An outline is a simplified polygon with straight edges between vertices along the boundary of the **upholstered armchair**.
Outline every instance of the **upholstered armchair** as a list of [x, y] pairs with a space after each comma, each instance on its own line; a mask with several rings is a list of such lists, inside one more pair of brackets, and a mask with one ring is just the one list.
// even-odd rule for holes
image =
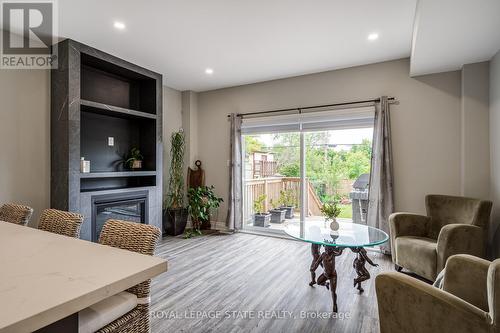
[[398, 271], [405, 268], [429, 280], [434, 281], [437, 275], [444, 267], [449, 256], [456, 254], [468, 254], [480, 257], [485, 257], [487, 232], [492, 203], [488, 201], [462, 197], [439, 195], [429, 195], [425, 197], [426, 202], [427, 216], [405, 213], [396, 213], [391, 215], [389, 219], [390, 229], [390, 237], [392, 252], [392, 259]]
[[378, 304], [380, 328], [380, 333], [427, 333], [431, 332], [448, 333], [496, 333], [500, 332], [500, 258], [492, 262], [468, 255], [454, 255], [449, 258], [446, 265], [443, 288], [442, 290], [419, 280], [406, 275], [394, 272], [382, 273], [376, 277], [376, 291]]

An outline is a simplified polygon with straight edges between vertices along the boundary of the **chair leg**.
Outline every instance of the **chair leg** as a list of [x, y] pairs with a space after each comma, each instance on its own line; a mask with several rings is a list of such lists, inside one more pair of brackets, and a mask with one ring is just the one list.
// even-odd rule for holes
[[401, 272], [403, 268], [403, 267], [400, 266], [396, 264], [393, 266], [395, 266], [395, 270], [398, 272]]

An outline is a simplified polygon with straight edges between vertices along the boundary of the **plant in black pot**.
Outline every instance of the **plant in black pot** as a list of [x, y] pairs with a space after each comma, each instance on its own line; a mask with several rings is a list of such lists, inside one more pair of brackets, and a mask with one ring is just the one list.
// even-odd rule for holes
[[188, 210], [184, 205], [184, 197], [185, 193], [184, 186], [184, 169], [184, 159], [185, 137], [183, 132], [181, 129], [180, 131], [172, 133], [170, 141], [171, 141], [171, 147], [170, 151], [171, 163], [169, 173], [170, 178], [169, 180], [167, 197], [165, 201], [163, 215], [163, 222], [164, 232], [169, 235], [176, 236], [183, 233], [186, 227], [188, 216]]
[[261, 194], [263, 195], [258, 196], [253, 205], [254, 213], [254, 218], [253, 225], [255, 226], [264, 227], [268, 227], [271, 219], [271, 214], [267, 213], [265, 210], [265, 205], [264, 203], [267, 197], [265, 194]]
[[135, 147], [133, 147], [128, 154], [124, 162], [125, 166], [132, 170], [138, 170], [142, 169], [143, 158], [144, 158], [139, 149]]
[[189, 213], [191, 217], [192, 226], [192, 230], [187, 231], [184, 238], [189, 238], [197, 235], [201, 235], [201, 228], [203, 223], [207, 221], [209, 224], [212, 210], [217, 209], [223, 200], [222, 198], [217, 197], [214, 191], [214, 186], [206, 187], [208, 186], [200, 186], [202, 187], [190, 188], [188, 191], [189, 209]]
[[285, 210], [278, 208], [278, 203], [275, 201], [271, 199], [270, 202], [270, 204], [272, 208], [269, 212], [271, 215], [271, 223], [281, 223], [285, 221], [286, 210]]
[[280, 192], [280, 196], [278, 201], [281, 205], [280, 208], [286, 212], [285, 217], [286, 219], [290, 219], [294, 218], [294, 210], [296, 206], [296, 199], [295, 192], [292, 188], [287, 190], [281, 190]]

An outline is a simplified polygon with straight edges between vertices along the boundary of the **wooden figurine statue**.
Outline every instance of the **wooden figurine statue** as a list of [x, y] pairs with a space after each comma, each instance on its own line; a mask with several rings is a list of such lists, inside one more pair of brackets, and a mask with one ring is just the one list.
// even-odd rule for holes
[[194, 170], [189, 167], [188, 169], [187, 180], [188, 189], [190, 188], [194, 188], [198, 187], [205, 186], [205, 171], [201, 168], [201, 164], [202, 164], [200, 160], [195, 161], [195, 165], [198, 169]]

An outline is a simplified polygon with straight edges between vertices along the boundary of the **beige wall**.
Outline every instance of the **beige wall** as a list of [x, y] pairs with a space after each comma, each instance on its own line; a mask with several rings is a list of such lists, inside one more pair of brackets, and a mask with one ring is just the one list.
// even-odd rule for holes
[[6, 202], [15, 202], [27, 204], [35, 209], [34, 220], [38, 219], [40, 211], [49, 206], [50, 170], [50, 97], [49, 72], [44, 70], [0, 70], [0, 204]]
[[464, 65], [462, 69], [462, 89], [461, 112], [462, 128], [461, 143], [462, 147], [461, 176], [461, 194], [465, 196], [486, 199], [488, 199], [490, 195], [489, 185], [490, 181], [490, 157], [489, 134], [489, 62], [476, 63]]
[[[40, 70], [0, 70], [0, 204], [7, 202], [17, 202], [26, 204], [34, 208], [35, 212], [31, 224], [35, 226], [41, 210], [50, 206], [50, 75], [48, 71]], [[168, 174], [166, 170], [169, 163], [169, 142], [168, 138], [173, 130], [177, 130], [182, 126], [181, 105], [181, 92], [164, 86], [163, 93], [164, 125], [163, 133], [165, 149], [164, 158], [164, 186], [167, 186]]]
[[490, 154], [491, 182], [490, 184], [491, 198], [493, 202], [492, 224], [491, 229], [494, 233], [493, 243], [493, 255], [496, 257], [500, 257], [500, 228], [497, 227], [500, 225], [500, 53], [499, 51], [490, 63], [490, 113], [489, 117], [490, 123]]
[[424, 212], [424, 195], [428, 193], [438, 193], [459, 195], [461, 191], [461, 138], [461, 75], [459, 71], [409, 78], [409, 59], [393, 61], [285, 79], [199, 93], [198, 105], [199, 125], [198, 153], [205, 166], [207, 185], [214, 184], [217, 192], [226, 200], [219, 213], [219, 220], [224, 218], [227, 207], [228, 169], [227, 162], [229, 154], [229, 126], [226, 115], [232, 112], [240, 113], [263, 110], [361, 100], [386, 95], [397, 97], [399, 105], [392, 105], [392, 120], [395, 184], [395, 204], [398, 211]]

